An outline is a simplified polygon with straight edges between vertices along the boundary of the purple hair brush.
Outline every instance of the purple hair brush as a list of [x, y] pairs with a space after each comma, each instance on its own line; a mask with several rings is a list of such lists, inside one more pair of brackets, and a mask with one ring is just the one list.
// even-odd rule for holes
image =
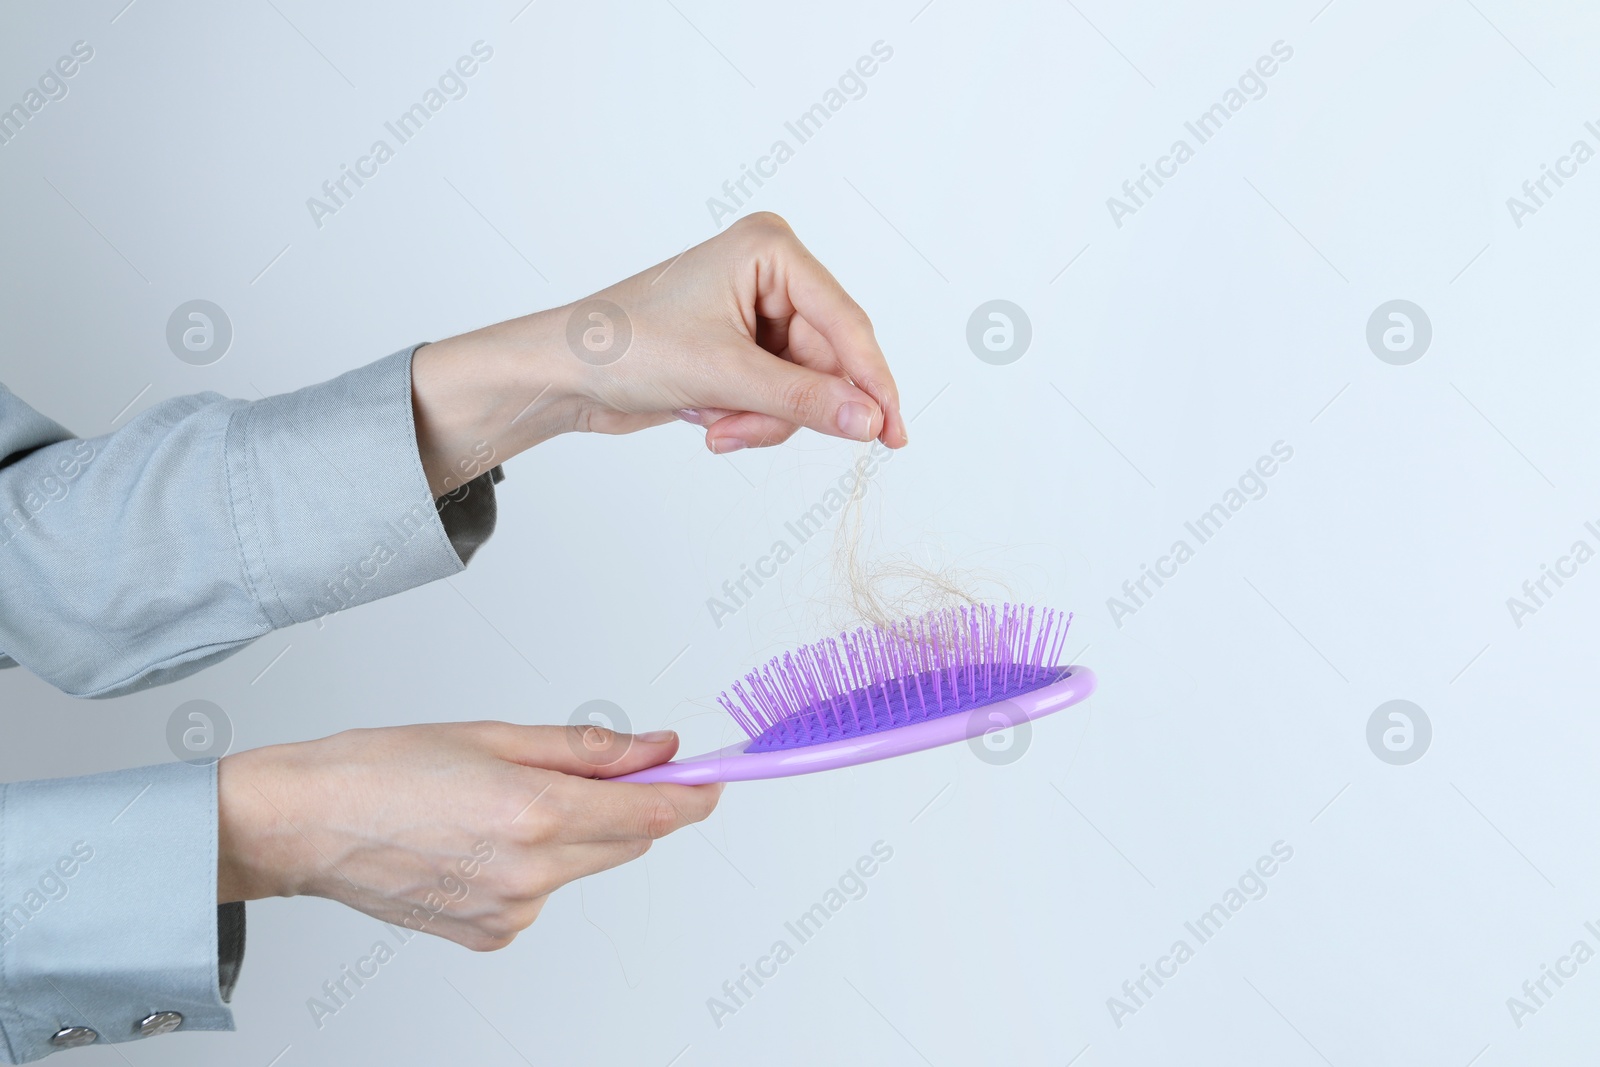
[[609, 779], [618, 782], [698, 784], [783, 777], [855, 765], [961, 741], [1058, 711], [1088, 697], [1095, 690], [1096, 677], [1087, 667], [1057, 664], [1071, 617], [1056, 610], [1006, 604], [998, 607], [974, 605], [940, 610], [887, 627], [859, 628], [776, 657], [722, 694], [719, 701], [749, 737], [724, 749]]

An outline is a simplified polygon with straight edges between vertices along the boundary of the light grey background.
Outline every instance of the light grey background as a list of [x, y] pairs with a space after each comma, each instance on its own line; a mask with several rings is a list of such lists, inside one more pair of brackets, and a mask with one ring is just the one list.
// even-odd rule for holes
[[[1600, 520], [1593, 326], [1600, 163], [1592, 161], [1518, 228], [1505, 202], [1600, 120], [1600, 23], [1579, 3], [1295, 2], [740, 5], [719, 0], [346, 5], [111, 0], [0, 13], [0, 101], [8, 105], [78, 39], [96, 56], [0, 155], [0, 378], [81, 435], [101, 434], [159, 398], [203, 390], [253, 398], [319, 380], [407, 345], [576, 298], [713, 234], [706, 202], [881, 39], [894, 55], [745, 208], [780, 211], [872, 314], [915, 422], [869, 495], [874, 551], [998, 573], [1016, 596], [1078, 611], [1068, 649], [1099, 671], [1103, 689], [1083, 707], [1037, 724], [1022, 760], [992, 767], [961, 746], [827, 776], [731, 787], [714, 818], [657, 846], [644, 861], [564, 888], [514, 946], [489, 956], [418, 938], [318, 1030], [305, 1003], [381, 932], [374, 921], [319, 900], [253, 903], [234, 1035], [188, 1035], [67, 1055], [89, 1064], [562, 1063], [1491, 1064], [1572, 1062], [1600, 1041], [1600, 962], [1590, 962], [1519, 1028], [1506, 1004], [1600, 920], [1593, 650], [1600, 564], [1591, 562], [1518, 628], [1505, 602]], [[851, 447], [805, 436], [782, 448], [714, 459], [688, 427], [663, 427], [640, 439], [556, 439], [509, 464], [498, 535], [462, 577], [274, 636], [187, 682], [108, 703], [73, 702], [19, 671], [0, 677], [6, 777], [59, 776], [164, 760], [167, 715], [190, 698], [219, 703], [244, 748], [386, 723], [491, 717], [557, 723], [590, 698], [617, 701], [639, 729], [677, 727], [692, 752], [730, 739], [711, 697], [744, 669], [835, 621], [827, 538], [818, 539], [719, 630], [705, 605], [851, 462]], [[304, 203], [481, 38], [494, 58], [344, 209], [317, 229]], [[854, 901], [720, 1029], [705, 1005], [879, 839], [895, 853]], [[1117, 227], [1106, 204], [1278, 40], [1294, 55], [1154, 197]], [[1294, 456], [1148, 604], [1116, 626], [1107, 604], [1279, 440]], [[1279, 840], [1294, 858], [1120, 1028], [1107, 1004]], [[211, 367], [180, 362], [164, 340], [169, 313], [194, 298], [217, 302], [233, 321], [232, 350]], [[1425, 308], [1434, 339], [1419, 362], [1389, 366], [1366, 347], [1367, 317], [1392, 298]], [[1024, 307], [1034, 336], [1022, 360], [992, 366], [966, 347], [968, 314], [994, 298]], [[1392, 698], [1423, 707], [1434, 733], [1423, 759], [1391, 766], [1367, 748], [1367, 718]]]

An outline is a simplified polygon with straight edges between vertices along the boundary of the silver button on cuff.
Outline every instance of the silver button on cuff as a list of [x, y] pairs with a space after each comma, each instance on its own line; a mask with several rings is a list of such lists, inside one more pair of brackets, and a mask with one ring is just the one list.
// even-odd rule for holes
[[159, 1036], [177, 1030], [183, 1023], [183, 1017], [181, 1013], [170, 1011], [164, 1011], [155, 1013], [141, 1020], [136, 1027], [141, 1037]]
[[62, 1049], [79, 1047], [95, 1043], [99, 1037], [98, 1033], [91, 1028], [79, 1026], [70, 1026], [57, 1031], [50, 1039], [50, 1045]]

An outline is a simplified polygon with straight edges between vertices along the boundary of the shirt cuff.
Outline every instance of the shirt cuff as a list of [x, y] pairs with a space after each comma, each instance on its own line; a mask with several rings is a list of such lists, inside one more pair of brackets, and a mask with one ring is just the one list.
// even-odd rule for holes
[[64, 1048], [97, 1043], [117, 1043], [178, 1030], [233, 1030], [233, 1016], [224, 1003], [242, 955], [242, 913], [234, 931], [224, 925], [243, 908], [217, 907], [217, 766], [176, 763], [91, 776], [0, 785], [0, 1050], [11, 1063], [29, 1062]]
[[494, 526], [493, 474], [486, 470], [456, 492], [462, 499], [433, 501], [418, 454], [411, 396], [412, 347], [324, 383], [240, 408], [229, 425], [225, 446], [235, 528], [249, 583], [274, 629], [310, 620], [460, 572]]

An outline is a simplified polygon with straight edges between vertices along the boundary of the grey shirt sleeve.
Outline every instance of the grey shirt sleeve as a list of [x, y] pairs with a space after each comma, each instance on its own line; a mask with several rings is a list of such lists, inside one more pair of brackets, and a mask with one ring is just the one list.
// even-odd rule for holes
[[[22, 1063], [80, 1044], [125, 1041], [175, 1030], [233, 1030], [232, 1014], [225, 1005], [242, 951], [243, 905], [216, 906], [216, 767], [177, 763], [84, 777], [0, 785], [0, 1054], [7, 1063]], [[222, 921], [236, 922], [239, 931], [231, 940], [218, 937]]]
[[[460, 571], [494, 530], [499, 469], [486, 454], [473, 479], [444, 499], [432, 500], [414, 440], [410, 348], [319, 385], [252, 403], [205, 394], [160, 402], [108, 436], [80, 440], [0, 386], [0, 667], [20, 664], [69, 694], [106, 698], [172, 681], [225, 657], [272, 630], [374, 600]], [[179, 1029], [233, 1029], [227, 1001], [239, 972], [244, 940], [244, 905], [216, 906], [216, 768], [176, 764], [93, 776], [0, 786], [0, 1059], [22, 1063], [74, 1044], [125, 1041]]]
[[[110, 435], [82, 440], [67, 437], [34, 449], [0, 469], [0, 651], [65, 692], [84, 697], [112, 696], [176, 680], [234, 652], [264, 634], [457, 573], [494, 527], [493, 472], [486, 468], [452, 497], [432, 501], [420, 462], [412, 417], [410, 367], [412, 348], [324, 383], [252, 403], [205, 393], [159, 403]], [[0, 396], [0, 425], [21, 405], [8, 391]]]

